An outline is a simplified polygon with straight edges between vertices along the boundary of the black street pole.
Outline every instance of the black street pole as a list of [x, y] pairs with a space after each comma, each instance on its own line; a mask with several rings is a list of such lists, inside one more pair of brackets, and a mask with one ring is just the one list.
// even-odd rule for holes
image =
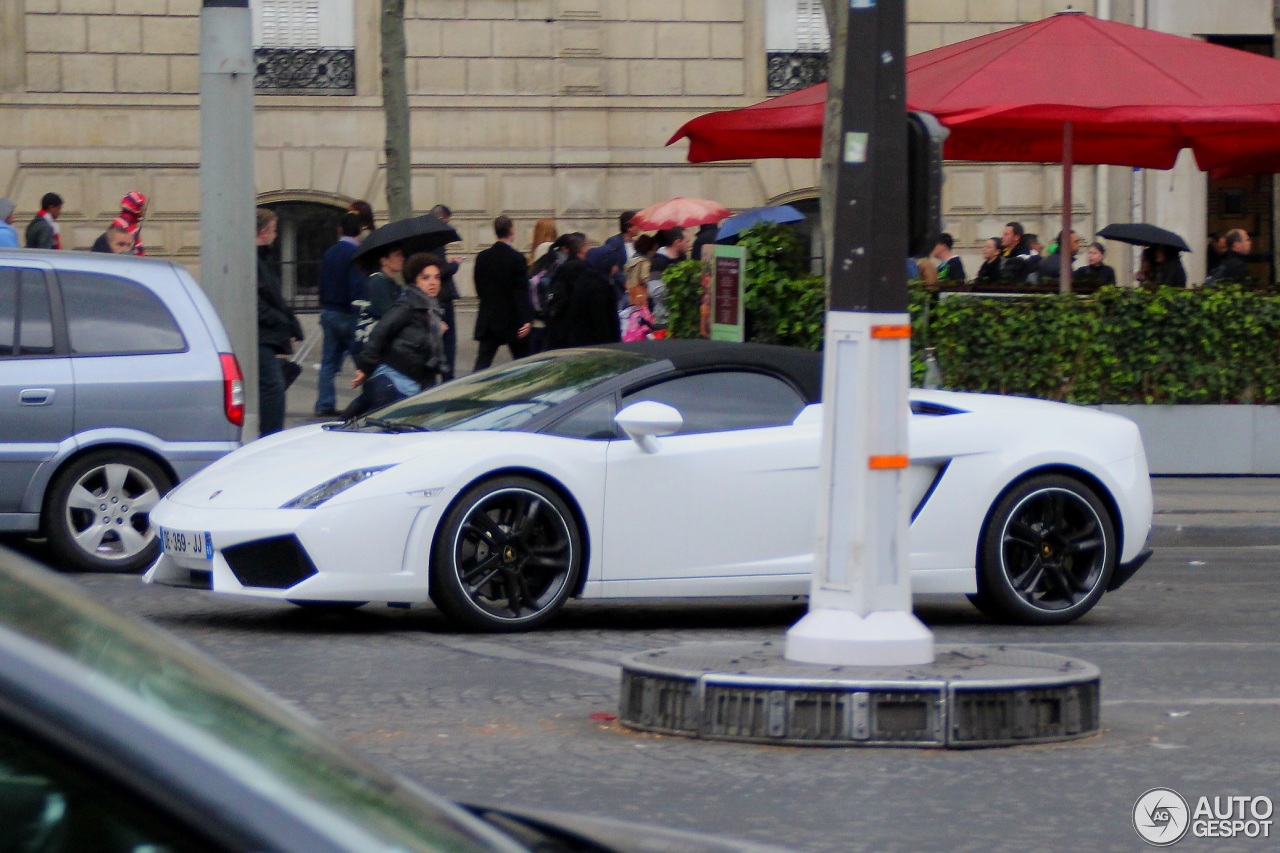
[[837, 204], [834, 221], [834, 259], [830, 267], [829, 310], [886, 313], [906, 312], [908, 304], [906, 283], [908, 186], [907, 181], [905, 46], [905, 0], [883, 0], [859, 3], [855, 0], [849, 1], [848, 40], [845, 53], [839, 160], [837, 166]]
[[910, 340], [906, 270], [908, 247], [908, 166], [905, 64], [905, 0], [845, 0], [834, 9], [840, 17], [832, 31], [846, 33], [839, 143], [836, 148], [833, 243], [828, 270], [828, 309], [824, 354], [824, 423], [820, 485], [822, 494], [809, 613], [788, 631], [785, 656], [795, 662], [857, 666], [910, 665], [933, 662], [932, 634], [912, 615], [904, 483], [908, 464], [907, 428]]

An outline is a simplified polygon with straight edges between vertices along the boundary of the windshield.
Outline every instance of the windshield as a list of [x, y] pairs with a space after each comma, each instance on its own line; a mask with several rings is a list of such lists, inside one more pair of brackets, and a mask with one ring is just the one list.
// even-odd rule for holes
[[499, 366], [434, 387], [377, 411], [369, 418], [357, 420], [346, 428], [376, 427], [394, 431], [396, 423], [410, 430], [517, 430], [536, 416], [606, 381], [653, 362], [652, 358], [630, 352], [598, 349], [546, 353]]
[[288, 713], [247, 684], [241, 683], [215, 664], [186, 650], [152, 629], [134, 623], [88, 600], [67, 583], [0, 549], [0, 625], [70, 656], [144, 708], [159, 728], [174, 717], [212, 738], [231, 763], [252, 762], [255, 771], [245, 783], [279, 791], [282, 787], [320, 807], [308, 810], [320, 820], [337, 820], [328, 828], [336, 838], [344, 834], [343, 820], [382, 840], [388, 849], [460, 853], [493, 849], [448, 812], [435, 806], [386, 773], [338, 746], [317, 728]]

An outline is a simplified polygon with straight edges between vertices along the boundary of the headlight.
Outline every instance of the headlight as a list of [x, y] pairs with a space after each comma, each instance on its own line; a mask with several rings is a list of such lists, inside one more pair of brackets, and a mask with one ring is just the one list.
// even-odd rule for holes
[[386, 465], [349, 471], [311, 489], [288, 502], [281, 507], [285, 509], [312, 509], [350, 488], [380, 472], [389, 469], [393, 465]]

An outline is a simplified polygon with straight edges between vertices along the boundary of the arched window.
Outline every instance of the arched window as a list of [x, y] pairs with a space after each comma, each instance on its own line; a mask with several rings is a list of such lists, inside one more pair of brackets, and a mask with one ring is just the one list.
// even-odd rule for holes
[[318, 276], [320, 261], [324, 251], [337, 241], [339, 220], [346, 208], [342, 206], [303, 201], [266, 202], [263, 204], [278, 215], [278, 239], [268, 261], [274, 268], [280, 278], [284, 295], [295, 310], [314, 310], [319, 307]]

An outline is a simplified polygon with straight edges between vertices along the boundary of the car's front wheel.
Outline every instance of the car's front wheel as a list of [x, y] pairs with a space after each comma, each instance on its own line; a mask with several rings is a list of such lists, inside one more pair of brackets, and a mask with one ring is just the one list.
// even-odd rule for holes
[[1075, 479], [1058, 475], [1045, 475], [1024, 480], [1003, 496], [992, 511], [980, 542], [977, 594], [970, 599], [986, 614], [997, 620], [1027, 624], [1063, 624], [1079, 618], [1096, 604], [1108, 585], [1118, 559], [1116, 534], [1110, 515], [1093, 490]]
[[55, 477], [47, 497], [43, 521], [50, 549], [64, 567], [81, 571], [139, 572], [157, 559], [160, 545], [155, 529], [150, 522], [149, 513], [173, 484], [168, 474], [154, 461], [136, 452], [127, 450], [103, 450], [90, 453], [73, 461]]
[[537, 481], [522, 477], [500, 477], [474, 485], [455, 503], [441, 525], [432, 556], [430, 574], [430, 594], [434, 603], [451, 619], [471, 629], [499, 632], [526, 630], [538, 626], [554, 616], [575, 589], [582, 567], [581, 536], [574, 515], [557, 493]]

